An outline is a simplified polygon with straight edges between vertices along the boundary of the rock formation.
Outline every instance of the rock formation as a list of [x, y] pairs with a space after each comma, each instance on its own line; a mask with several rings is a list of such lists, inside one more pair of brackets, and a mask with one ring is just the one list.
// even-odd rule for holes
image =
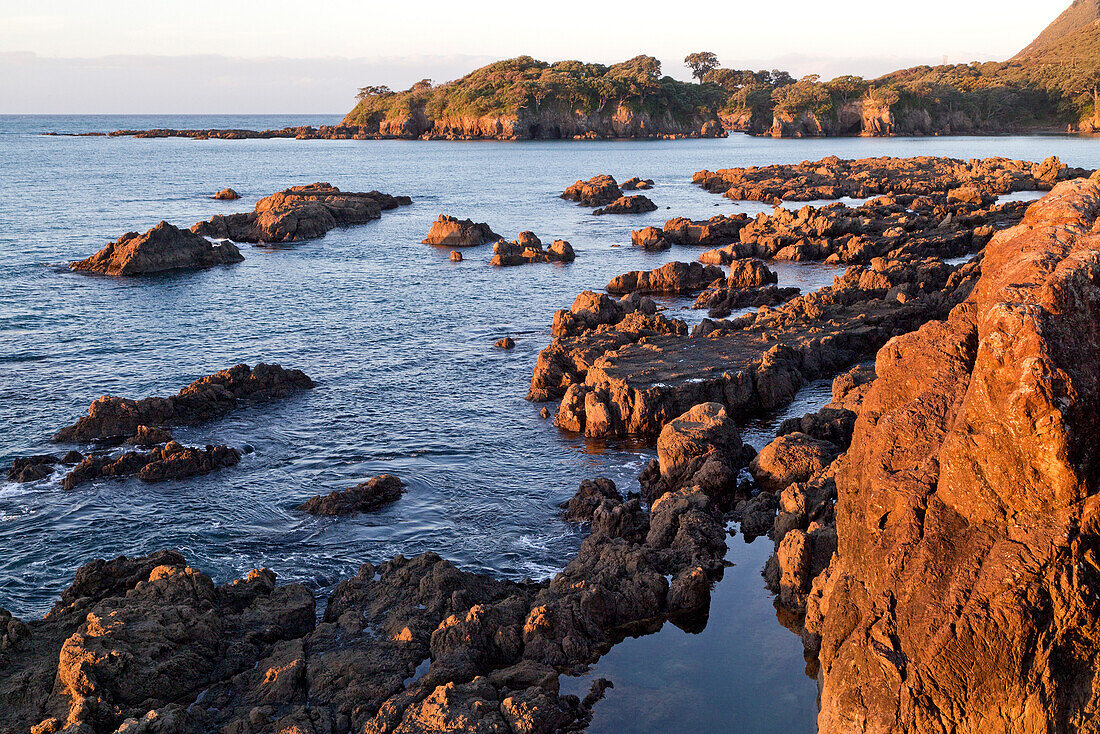
[[382, 474], [345, 490], [332, 492], [327, 495], [317, 495], [301, 505], [298, 509], [314, 515], [336, 516], [364, 512], [372, 512], [398, 500], [405, 491], [405, 484], [394, 475]]
[[586, 181], [579, 180], [569, 187], [562, 193], [561, 198], [576, 202], [581, 206], [594, 208], [607, 205], [623, 196], [620, 188], [614, 178], [605, 174], [599, 174]]
[[723, 271], [715, 266], [675, 261], [666, 264], [655, 270], [649, 271], [632, 271], [615, 277], [606, 285], [608, 293], [619, 295], [628, 293], [651, 294], [685, 294], [701, 290], [716, 280], [725, 278]]
[[134, 435], [142, 426], [157, 427], [195, 424], [221, 416], [247, 404], [282, 398], [300, 390], [312, 388], [313, 382], [302, 371], [259, 363], [254, 368], [241, 364], [197, 380], [181, 390], [178, 394], [166, 398], [152, 397], [136, 400], [105, 395], [92, 403], [86, 416], [55, 434], [54, 442], [75, 442], [128, 437]]
[[496, 243], [493, 250], [494, 255], [489, 264], [500, 267], [545, 262], [571, 262], [575, 260], [575, 254], [569, 242], [562, 240], [555, 240], [548, 249], [544, 250], [538, 237], [531, 232], [522, 232], [515, 240], [509, 243], [502, 240]]
[[149, 451], [128, 451], [118, 456], [96, 455], [85, 456], [67, 475], [62, 482], [62, 489], [70, 490], [86, 482], [105, 477], [126, 477], [135, 476], [145, 482], [156, 482], [193, 477], [236, 465], [240, 462], [241, 451], [221, 445], [202, 448], [184, 446], [175, 441], [169, 441], [162, 447], [156, 447]]
[[614, 200], [605, 206], [594, 211], [593, 215], [624, 214], [633, 214], [654, 211], [658, 208], [649, 198], [643, 195], [638, 195], [634, 196], [624, 196]]
[[206, 237], [253, 243], [276, 243], [304, 240], [320, 237], [335, 227], [361, 224], [380, 218], [383, 211], [411, 204], [409, 197], [401, 196], [394, 197], [378, 192], [345, 192], [327, 183], [317, 183], [309, 185], [296, 186], [260, 199], [252, 212], [228, 215], [217, 215], [205, 222], [198, 223], [190, 228], [193, 233]]
[[655, 182], [651, 179], [642, 179], [638, 177], [631, 177], [622, 183], [620, 187], [623, 190], [645, 190], [653, 188]]
[[1100, 571], [1096, 562], [1100, 524], [1095, 498], [1099, 475], [1094, 447], [1098, 430], [1096, 361], [1100, 354], [1100, 240], [1095, 233], [1100, 209], [1100, 190], [1094, 182], [1067, 182], [1029, 209], [1022, 225], [997, 234], [986, 248], [981, 277], [970, 297], [942, 320], [894, 340], [877, 354], [876, 378], [863, 399], [851, 446], [836, 468], [838, 552], [826, 575], [814, 581], [806, 615], [810, 640], [819, 638], [822, 675], [820, 731], [1096, 731], [1100, 697], [1095, 674], [1100, 665]]
[[670, 240], [666, 238], [664, 231], [656, 227], [646, 227], [640, 230], [634, 230], [631, 234], [632, 244], [637, 247], [650, 251], [660, 251], [669, 249], [672, 244]]
[[219, 191], [212, 197], [216, 200], [235, 200], [240, 198], [240, 196], [233, 188], [226, 188]]
[[133, 232], [126, 233], [89, 258], [70, 263], [70, 268], [74, 270], [100, 273], [115, 276], [133, 276], [166, 271], [204, 269], [220, 265], [237, 263], [244, 260], [238, 249], [230, 242], [212, 243], [204, 237], [178, 228], [163, 221], [144, 234]]
[[453, 247], [471, 247], [502, 239], [486, 223], [476, 223], [469, 219], [461, 220], [445, 214], [441, 214], [431, 227], [427, 236], [423, 241], [424, 244]]

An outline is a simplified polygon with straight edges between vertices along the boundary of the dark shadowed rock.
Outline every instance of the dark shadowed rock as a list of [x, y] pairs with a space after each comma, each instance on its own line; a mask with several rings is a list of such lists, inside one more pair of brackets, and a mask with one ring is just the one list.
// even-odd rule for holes
[[601, 477], [591, 480], [583, 480], [576, 494], [568, 501], [560, 505], [565, 519], [571, 522], [590, 522], [596, 509], [606, 500], [621, 501], [622, 497], [612, 480]]
[[127, 233], [87, 259], [70, 263], [70, 269], [119, 276], [132, 276], [165, 271], [203, 269], [240, 262], [244, 259], [237, 248], [229, 241], [214, 245], [204, 237], [180, 229], [163, 221], [144, 234], [133, 232]]
[[240, 462], [241, 452], [223, 445], [201, 448], [184, 446], [174, 441], [170, 441], [162, 447], [157, 447], [147, 452], [129, 451], [117, 456], [89, 455], [73, 468], [61, 483], [64, 490], [71, 490], [83, 483], [105, 477], [121, 478], [135, 476], [145, 482], [155, 482], [189, 478], [236, 465]]
[[54, 442], [72, 442], [133, 436], [141, 426], [156, 427], [194, 424], [224, 415], [246, 404], [262, 402], [286, 397], [300, 390], [312, 388], [314, 383], [302, 371], [261, 363], [254, 368], [241, 364], [195, 381], [173, 396], [167, 398], [153, 397], [137, 400], [108, 396], [101, 397], [89, 407], [88, 415], [53, 435]]
[[332, 516], [374, 511], [399, 499], [406, 489], [404, 483], [394, 475], [384, 474], [370, 479], [346, 490], [336, 491], [324, 496], [319, 495], [312, 498], [297, 508], [311, 514]]
[[615, 277], [607, 284], [607, 291], [612, 294], [638, 293], [643, 294], [684, 294], [701, 290], [716, 280], [724, 277], [724, 272], [716, 266], [705, 266], [699, 263], [688, 263], [675, 261], [666, 264], [655, 270], [649, 271], [632, 271]]
[[498, 348], [506, 350], [512, 349], [516, 346], [514, 340], [510, 337], [506, 337], [497, 341], [494, 346]]

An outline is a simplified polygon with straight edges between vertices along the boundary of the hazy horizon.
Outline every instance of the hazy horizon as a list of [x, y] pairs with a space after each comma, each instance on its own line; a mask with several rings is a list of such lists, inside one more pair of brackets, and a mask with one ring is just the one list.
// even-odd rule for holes
[[663, 3], [639, 2], [627, 8], [590, 8], [583, 16], [526, 11], [495, 2], [483, 3], [486, 13], [462, 13], [443, 3], [427, 2], [414, 7], [369, 9], [346, 0], [330, 2], [323, 12], [280, 0], [267, 4], [263, 15], [203, 0], [187, 4], [186, 9], [118, 0], [96, 4], [97, 8], [66, 0], [44, 9], [0, 11], [0, 114], [342, 114], [352, 107], [356, 88], [373, 83], [401, 89], [424, 77], [446, 82], [494, 60], [526, 54], [548, 61], [573, 58], [610, 64], [645, 52], [662, 59], [664, 74], [688, 80], [682, 57], [695, 50], [713, 50], [728, 68], [782, 68], [797, 76], [816, 72], [826, 79], [849, 73], [871, 78], [913, 65], [1005, 60], [1028, 43], [1067, 6], [1067, 0], [1010, 0], [999, 3], [951, 3], [929, 0], [920, 15], [865, 2], [850, 3], [846, 14], [802, 0], [788, 3], [781, 18], [764, 8], [686, 10], [672, 15]]

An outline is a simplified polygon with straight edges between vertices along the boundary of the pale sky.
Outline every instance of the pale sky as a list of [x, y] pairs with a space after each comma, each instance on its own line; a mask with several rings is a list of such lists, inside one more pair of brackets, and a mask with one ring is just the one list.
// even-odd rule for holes
[[913, 64], [1006, 59], [1028, 43], [1069, 4], [1069, 0], [1000, 0], [996, 2], [934, 0], [912, 3], [850, 1], [844, 4], [811, 1], [688, 3], [650, 2], [527, 4], [510, 0], [384, 2], [277, 0], [254, 2], [215, 0], [59, 0], [31, 2], [0, 0], [0, 113], [187, 112], [340, 113], [350, 108], [356, 87], [378, 82], [400, 89], [423, 77], [447, 81], [492, 59], [527, 54], [549, 61], [570, 58], [610, 63], [645, 52], [663, 60], [665, 73], [687, 79], [682, 56], [697, 49], [715, 51], [726, 67], [785, 68], [797, 75], [816, 72], [827, 78], [846, 72], [873, 76]]

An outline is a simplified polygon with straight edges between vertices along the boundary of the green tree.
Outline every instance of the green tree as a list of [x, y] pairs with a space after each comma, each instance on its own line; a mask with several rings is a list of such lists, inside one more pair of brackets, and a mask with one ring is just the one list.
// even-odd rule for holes
[[719, 67], [720, 63], [715, 53], [707, 51], [702, 51], [689, 54], [684, 58], [685, 66], [692, 70], [692, 76], [696, 78], [702, 83], [707, 73]]

